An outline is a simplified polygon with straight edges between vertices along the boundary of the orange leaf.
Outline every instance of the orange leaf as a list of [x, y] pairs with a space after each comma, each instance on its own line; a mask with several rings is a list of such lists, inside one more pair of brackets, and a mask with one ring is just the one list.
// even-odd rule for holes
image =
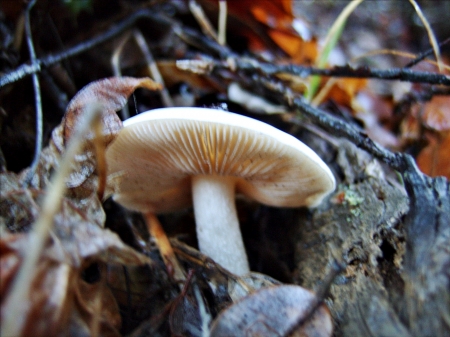
[[271, 30], [267, 33], [277, 45], [292, 58], [292, 63], [303, 64], [311, 64], [316, 58], [318, 53], [316, 40], [314, 39], [310, 41], [305, 41], [298, 35], [278, 30]]
[[367, 83], [367, 79], [359, 78], [341, 78], [337, 80], [335, 84], [329, 92], [328, 97], [332, 99], [341, 105], [345, 106], [350, 107], [355, 96], [361, 89], [365, 88]]
[[431, 100], [425, 104], [424, 111], [422, 118], [424, 124], [428, 127], [437, 131], [445, 131], [450, 130], [450, 96], [434, 96]]
[[[294, 23], [299, 23], [299, 18], [294, 17], [292, 10], [292, 0], [241, 0], [239, 1], [228, 1], [230, 30], [241, 36], [245, 36], [248, 40], [247, 48], [255, 52], [267, 49], [273, 49], [277, 47], [284, 51], [291, 58], [293, 63], [309, 63], [317, 57], [317, 44], [315, 39], [309, 39], [305, 41], [294, 27]], [[217, 3], [217, 0], [211, 0], [202, 3], [205, 8], [211, 9], [213, 5]], [[214, 10], [217, 11], [217, 5]]]
[[428, 137], [430, 142], [419, 154], [416, 160], [418, 165], [422, 172], [428, 175], [433, 177], [440, 176], [444, 176], [448, 179], [450, 179], [450, 133], [448, 133], [443, 137], [434, 137], [430, 136]]
[[288, 1], [258, 0], [260, 1], [251, 1], [250, 4], [251, 5], [250, 10], [255, 19], [260, 22], [273, 29], [278, 29], [292, 31], [292, 25], [293, 16], [291, 10], [287, 11], [286, 9], [290, 8], [292, 4]]

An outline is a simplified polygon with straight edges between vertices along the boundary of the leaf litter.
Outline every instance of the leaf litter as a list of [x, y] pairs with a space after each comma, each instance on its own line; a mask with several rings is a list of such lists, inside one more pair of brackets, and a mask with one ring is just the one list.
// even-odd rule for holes
[[[2, 169], [0, 175], [0, 250], [2, 314], [11, 307], [6, 301], [14, 279], [32, 242], [30, 236], [55, 172], [77, 125], [83, 120], [87, 103], [100, 103], [104, 106], [99, 130], [92, 127], [83, 143], [83, 148], [74, 158], [70, 172], [65, 178], [67, 188], [30, 283], [33, 291], [26, 302], [26, 314], [17, 327], [22, 335], [71, 335], [118, 336], [131, 332], [130, 336], [167, 335], [207, 336], [217, 332], [218, 326], [229, 325], [227, 336], [248, 331], [249, 336], [258, 334], [284, 336], [292, 324], [302, 320], [301, 306], [295, 306], [291, 315], [284, 316], [271, 326], [271, 314], [281, 314], [287, 302], [298, 294], [311, 293], [299, 287], [283, 286], [277, 281], [261, 274], [252, 274], [246, 278], [237, 278], [200, 253], [177, 240], [171, 240], [177, 257], [188, 276], [181, 284], [170, 278], [153, 239], [146, 233], [139, 233], [139, 216], [123, 210], [123, 224], [130, 224], [133, 240], [127, 240], [124, 228], [116, 233], [105, 227], [104, 194], [104, 167], [100, 164], [102, 152], [122, 126], [116, 112], [125, 105], [130, 94], [139, 86], [155, 91], [159, 85], [139, 76], [149, 76], [149, 64], [144, 64], [131, 48], [123, 48], [123, 72], [133, 74], [137, 78], [111, 78], [94, 82], [78, 93], [70, 103], [62, 122], [54, 128], [49, 144], [43, 151], [36, 173], [28, 186], [24, 186], [25, 170], [18, 174]], [[200, 43], [197, 35], [175, 28], [181, 21], [160, 21], [145, 13], [141, 17], [150, 19], [151, 49], [158, 59], [156, 63], [175, 101], [208, 106], [214, 94], [213, 105], [224, 100], [231, 109], [250, 114], [259, 113], [259, 118], [286, 127], [276, 116], [264, 116], [275, 107], [285, 118], [291, 106], [269, 91], [281, 82], [288, 83], [288, 95], [307, 94], [310, 78], [287, 72], [278, 73], [273, 79], [263, 70], [254, 71], [239, 69], [240, 56], [236, 56], [226, 45], [214, 51], [206, 40]], [[429, 175], [448, 175], [447, 155], [449, 143], [445, 98], [409, 100], [403, 89], [399, 98], [381, 97], [366, 79], [327, 78], [319, 83], [318, 92], [311, 102], [315, 105], [327, 108], [387, 147], [404, 150], [412, 144], [425, 144], [417, 156], [418, 165]], [[352, 191], [375, 193], [364, 202], [338, 204], [340, 218], [359, 235], [351, 219], [366, 227], [365, 221], [374, 226], [358, 244], [356, 237], [343, 243], [350, 260], [344, 279], [364, 279], [360, 284], [372, 284], [369, 278], [381, 255], [382, 244], [394, 246], [396, 266], [402, 268], [403, 234], [399, 220], [405, 213], [405, 198], [393, 188], [398, 182], [389, 187], [373, 182], [375, 176], [382, 183], [385, 178], [376, 161], [355, 166], [349, 160], [338, 168], [343, 176], [352, 176], [337, 192], [346, 201], [350, 200]], [[256, 63], [312, 65], [320, 55], [333, 64], [335, 54], [321, 54], [317, 38], [298, 34], [300, 15], [293, 15], [290, 1], [229, 2], [228, 33], [246, 39], [245, 46]], [[251, 98], [265, 98], [257, 111], [244, 100], [227, 98], [227, 90], [236, 84]], [[207, 70], [194, 75], [176, 66], [184, 60], [205, 62]], [[321, 281], [304, 264], [304, 274], [293, 277], [297, 283], [312, 286]], [[311, 229], [307, 227], [303, 245], [296, 251], [317, 251]], [[398, 135], [399, 125], [408, 119], [414, 128], [407, 142]], [[384, 205], [383, 220], [367, 220], [365, 207], [377, 202], [371, 212], [379, 214]], [[281, 212], [275, 220], [261, 210], [257, 223], [292, 219]], [[216, 15], [219, 10], [215, 1], [197, 1], [207, 12]], [[228, 67], [215, 68], [217, 50], [230, 58], [221, 61]], [[386, 191], [391, 191], [402, 208], [393, 211]], [[330, 300], [333, 316], [339, 320], [339, 299]], [[407, 111], [403, 120], [392, 114], [394, 104]], [[166, 1], [186, 17], [188, 6]], [[415, 93], [427, 93], [424, 84], [407, 87]], [[325, 221], [320, 210], [312, 214], [316, 225]], [[266, 86], [251, 81], [249, 75], [266, 79]], [[263, 233], [258, 240], [268, 244], [271, 234]], [[233, 38], [226, 41], [236, 50], [242, 49]], [[364, 69], [340, 68], [352, 75]], [[328, 326], [330, 314], [326, 314], [319, 326]], [[343, 145], [338, 155], [354, 154]], [[407, 105], [420, 105], [417, 115]], [[383, 243], [369, 245], [372, 236]], [[148, 102], [156, 98], [139, 93]], [[370, 186], [360, 183], [360, 179], [369, 180]], [[328, 235], [324, 225], [324, 229], [320, 241]], [[296, 126], [288, 125], [291, 132], [296, 132]], [[101, 57], [95, 60], [106, 68]], [[318, 148], [327, 153], [320, 141]], [[391, 321], [398, 319], [392, 311]], [[240, 322], [245, 314], [249, 321]], [[314, 328], [311, 335], [320, 331]]]

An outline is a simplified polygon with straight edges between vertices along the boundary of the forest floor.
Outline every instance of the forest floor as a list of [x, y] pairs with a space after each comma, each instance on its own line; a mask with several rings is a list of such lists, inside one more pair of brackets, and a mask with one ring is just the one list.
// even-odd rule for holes
[[[61, 1], [1, 1], [0, 5], [0, 253], [1, 336], [375, 336], [450, 336], [450, 67], [450, 1], [353, 1], [191, 0], [115, 1], [85, 0]], [[110, 197], [115, 192], [105, 155], [123, 127], [121, 121], [145, 111], [170, 106], [211, 108], [237, 113], [266, 123], [301, 140], [323, 160], [336, 179], [336, 188], [316, 208], [273, 207], [238, 195], [235, 203], [252, 274], [236, 276], [198, 251], [193, 207], [155, 216], [125, 209]]]

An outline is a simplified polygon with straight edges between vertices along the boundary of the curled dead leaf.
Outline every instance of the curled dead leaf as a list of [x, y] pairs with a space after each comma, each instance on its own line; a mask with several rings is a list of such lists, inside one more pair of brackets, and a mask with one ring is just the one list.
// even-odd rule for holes
[[[104, 220], [104, 216], [103, 211], [92, 218], [90, 218], [76, 207], [70, 200], [63, 198], [60, 212], [55, 217], [52, 232], [51, 240], [49, 240], [44, 253], [49, 259], [77, 267], [81, 266], [85, 260], [89, 259], [122, 264], [127, 265], [138, 265], [151, 264], [151, 260], [144, 255], [123, 243], [118, 235], [107, 229], [102, 228]], [[25, 237], [21, 240], [13, 240], [8, 237], [13, 234], [7, 233], [8, 249], [12, 250], [25, 252], [27, 248], [28, 242]], [[28, 199], [24, 207], [29, 207], [32, 203], [38, 212], [39, 210], [36, 200], [43, 195], [43, 191], [36, 191], [34, 195], [36, 199]], [[14, 227], [12, 221], [14, 214], [5, 215], [2, 210], [0, 216]], [[34, 216], [30, 213], [26, 220], [31, 222], [35, 220]], [[102, 209], [99, 202], [96, 207]], [[8, 229], [4, 227], [2, 228], [5, 233]], [[91, 201], [95, 205], [95, 198]]]
[[[103, 124], [103, 134], [106, 145], [113, 140], [115, 135], [121, 128], [122, 124], [116, 113], [119, 110], [126, 104], [129, 96], [138, 88], [146, 88], [150, 90], [158, 90], [162, 87], [148, 78], [116, 77], [112, 77], [96, 81], [91, 83], [79, 91], [71, 101], [68, 106], [62, 123], [64, 127], [63, 135], [65, 144], [74, 131], [86, 105], [93, 103], [101, 104], [104, 110], [102, 118]], [[86, 137], [90, 140], [94, 137], [93, 132]]]
[[[78, 331], [87, 331], [87, 335], [92, 335], [92, 322], [97, 320], [99, 336], [117, 336], [120, 325], [120, 314], [112, 293], [100, 283], [88, 284], [81, 279], [81, 272], [87, 264], [93, 261], [112, 262], [125, 265], [150, 265], [151, 260], [123, 243], [115, 233], [102, 228], [96, 223], [90, 220], [67, 199], [64, 199], [59, 213], [55, 216], [52, 234], [36, 267], [30, 283], [30, 296], [22, 301], [21, 305], [28, 306], [20, 328], [21, 336], [33, 336], [64, 335], [63, 331], [74, 329], [77, 334], [68, 333], [72, 336], [79, 335]], [[22, 258], [32, 243], [31, 233], [10, 234], [3, 230], [4, 234], [0, 240], [0, 270], [1, 281], [0, 292], [2, 304], [2, 315], [18, 303], [9, 303], [5, 302], [13, 281], [22, 263]], [[36, 196], [44, 193], [40, 192]]]
[[103, 110], [101, 120], [101, 139], [95, 136], [94, 129], [85, 136], [87, 142], [83, 151], [76, 156], [74, 167], [67, 181], [68, 188], [77, 187], [84, 183], [88, 177], [90, 177], [97, 168], [97, 162], [95, 158], [95, 142], [99, 143], [102, 148], [108, 146], [122, 127], [122, 123], [116, 112], [123, 108], [127, 102], [129, 96], [138, 88], [145, 88], [151, 90], [158, 90], [162, 87], [149, 78], [115, 77], [111, 77], [97, 81], [91, 83], [78, 92], [68, 105], [64, 118], [61, 124], [61, 130], [56, 129], [52, 138], [57, 147], [64, 147], [72, 135], [76, 127], [83, 117], [83, 113], [88, 106], [94, 104], [100, 104]]
[[[121, 322], [119, 309], [109, 289], [100, 282], [89, 284], [82, 280], [80, 276], [81, 267], [58, 261], [49, 254], [44, 254], [37, 265], [35, 274], [31, 283], [32, 290], [29, 296], [20, 303], [14, 303], [10, 305], [19, 305], [27, 307], [27, 315], [21, 318], [21, 336], [81, 336], [92, 335], [93, 321], [98, 320], [98, 336], [119, 336], [118, 332]], [[0, 276], [2, 281], [0, 285], [1, 317], [11, 308], [5, 301], [13, 279], [17, 272], [22, 261], [22, 257], [29, 244], [29, 234], [22, 233], [20, 234], [5, 234], [0, 241]], [[83, 335], [83, 331], [87, 333]]]

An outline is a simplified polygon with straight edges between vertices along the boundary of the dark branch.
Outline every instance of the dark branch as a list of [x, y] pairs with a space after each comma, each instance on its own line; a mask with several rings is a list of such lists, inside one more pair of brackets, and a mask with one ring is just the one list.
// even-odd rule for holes
[[113, 38], [134, 25], [139, 19], [146, 18], [175, 27], [177, 26], [168, 18], [161, 14], [151, 12], [149, 9], [144, 9], [133, 14], [115, 26], [89, 40], [85, 41], [59, 53], [49, 55], [39, 59], [37, 59], [31, 64], [24, 64], [12, 71], [0, 77], [0, 88], [17, 81], [29, 75], [39, 72], [42, 68], [51, 66], [64, 60], [87, 51]]
[[256, 71], [261, 72], [267, 75], [274, 75], [284, 73], [292, 74], [296, 76], [305, 77], [313, 75], [332, 77], [363, 78], [373, 78], [385, 80], [397, 80], [420, 83], [437, 84], [450, 85], [450, 77], [448, 76], [436, 73], [415, 71], [410, 69], [400, 68], [393, 68], [385, 70], [373, 69], [365, 66], [353, 68], [349, 66], [339, 67], [335, 67], [328, 69], [323, 69], [294, 65], [280, 65], [265, 63], [261, 63], [254, 60], [249, 61], [241, 60], [237, 60], [236, 65], [236, 69], [246, 71]]
[[[431, 48], [418, 55], [416, 58], [405, 65], [404, 68], [410, 68], [417, 64], [423, 60], [427, 57], [434, 54], [434, 50], [435, 49]], [[445, 40], [439, 43], [439, 48], [441, 48], [449, 43], [450, 43], [450, 37]]]

